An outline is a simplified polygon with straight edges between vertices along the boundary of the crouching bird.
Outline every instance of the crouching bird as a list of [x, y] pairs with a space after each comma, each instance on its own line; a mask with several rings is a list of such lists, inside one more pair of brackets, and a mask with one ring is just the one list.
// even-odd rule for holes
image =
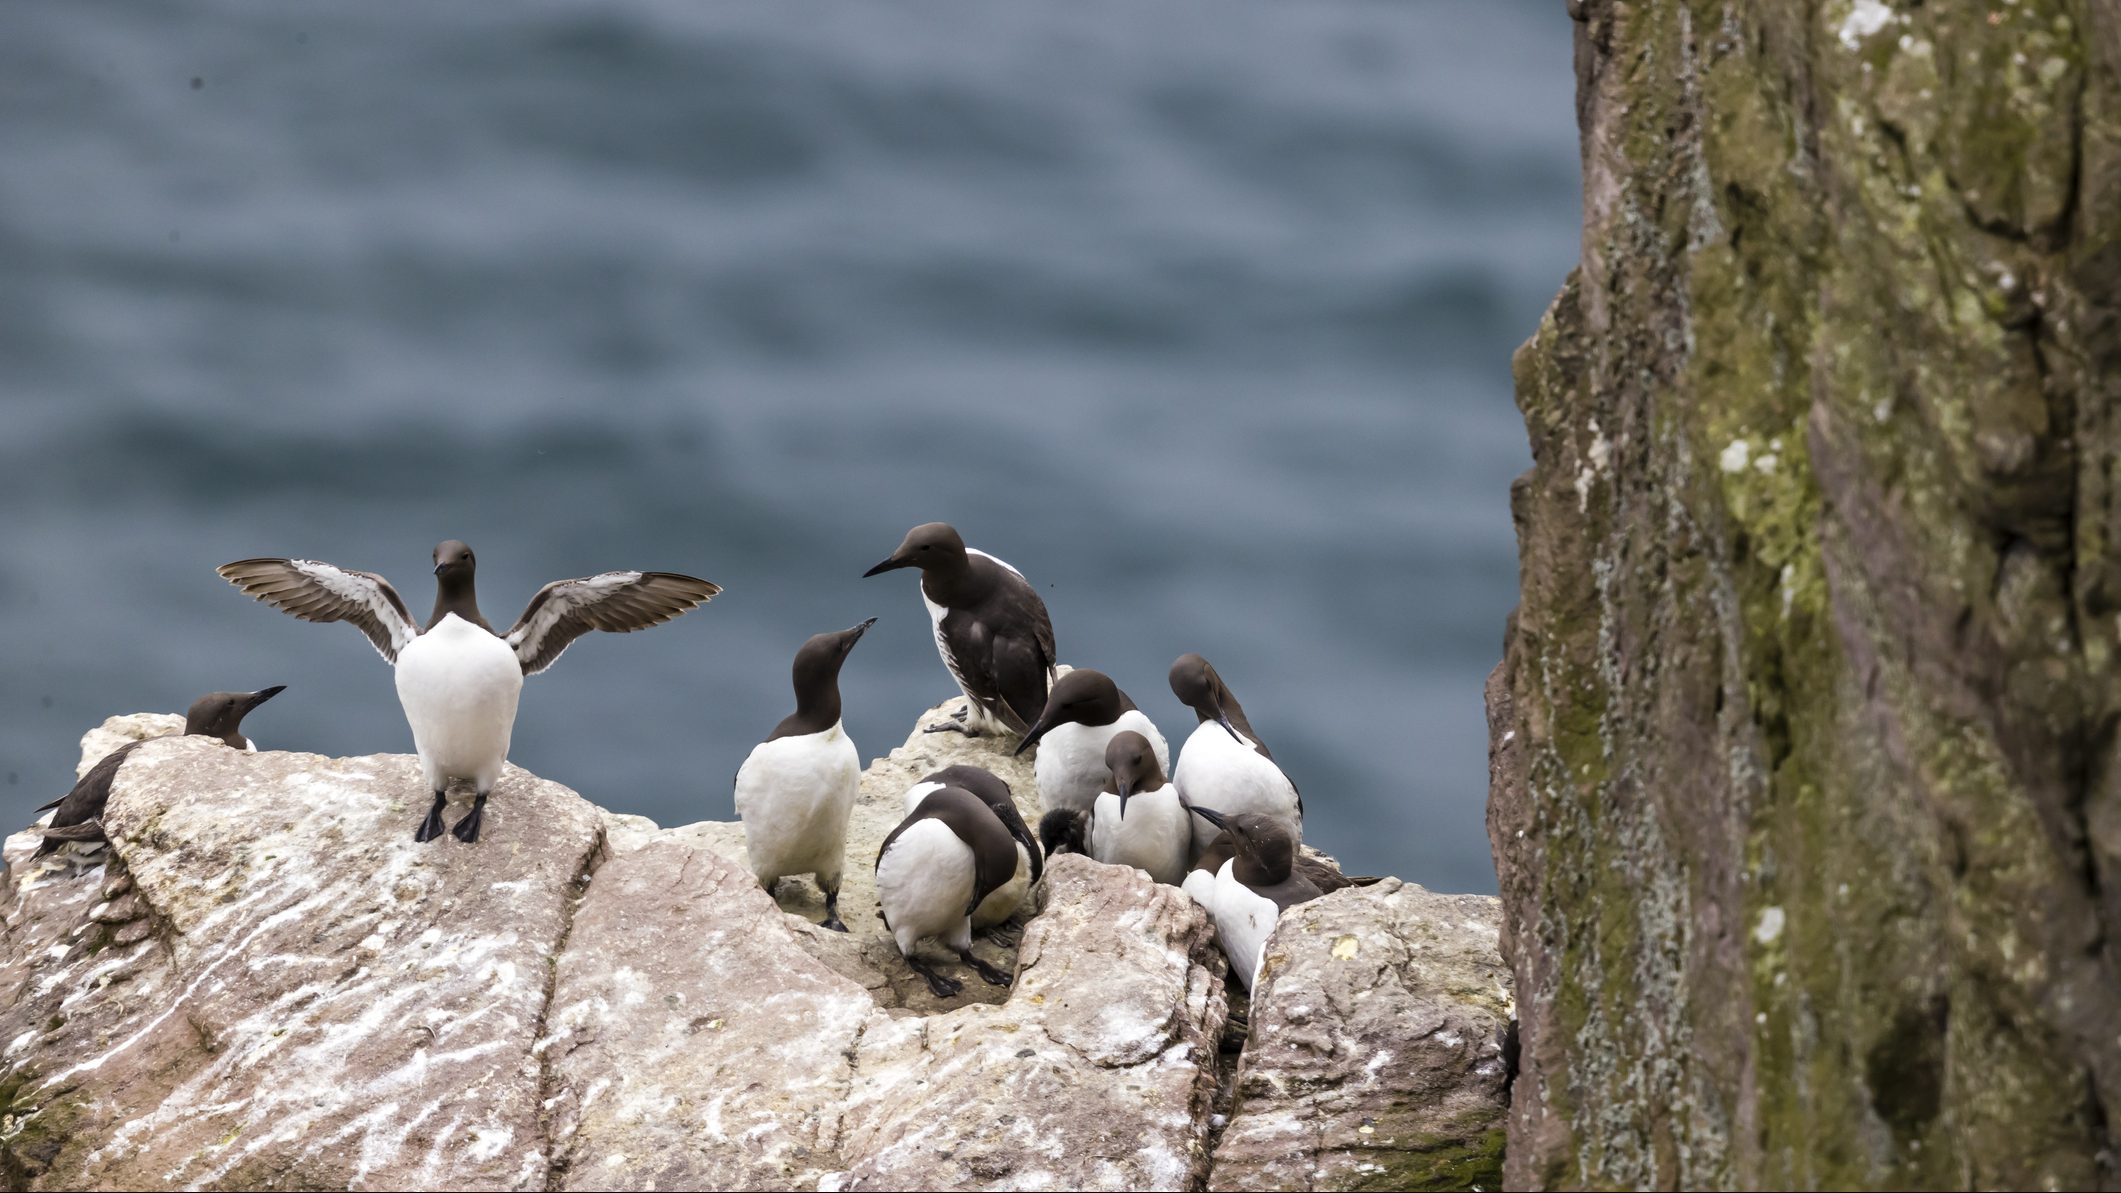
[[1296, 864], [1296, 841], [1280, 819], [1253, 812], [1226, 816], [1210, 808], [1195, 806], [1190, 810], [1226, 833], [1230, 855], [1215, 875], [1212, 886], [1204, 889], [1190, 874], [1182, 887], [1209, 911], [1232, 973], [1249, 992], [1257, 979], [1264, 946], [1283, 910], [1321, 896], [1322, 890]]
[[1012, 878], [984, 899], [973, 911], [971, 928], [1001, 942], [1003, 926], [1021, 906], [1031, 886], [1042, 877], [1044, 854], [1023, 820], [1008, 784], [985, 768], [968, 764], [956, 764], [934, 772], [908, 787], [904, 797], [906, 810], [910, 815], [928, 794], [946, 787], [960, 787], [976, 796], [995, 814], [1016, 843], [1017, 863]]
[[876, 862], [876, 886], [885, 924], [910, 968], [922, 977], [938, 998], [958, 995], [962, 984], [937, 972], [915, 954], [916, 944], [925, 937], [939, 938], [990, 985], [1009, 986], [1012, 978], [971, 953], [972, 914], [988, 896], [1009, 882], [1017, 869], [1017, 843], [993, 811], [978, 797], [960, 787], [943, 787], [924, 796], [916, 807], [884, 840]]
[[[132, 741], [103, 757], [83, 775], [65, 796], [39, 807], [37, 811], [57, 810], [43, 830], [43, 840], [33, 857], [43, 857], [68, 843], [102, 842], [107, 839], [101, 823], [115, 776], [129, 755], [145, 741]], [[240, 750], [254, 751], [254, 746], [240, 731], [244, 716], [286, 689], [283, 684], [251, 692], [213, 692], [199, 698], [188, 709], [183, 734], [218, 738], [227, 745]]]
[[506, 762], [523, 678], [549, 668], [576, 638], [592, 630], [628, 632], [661, 624], [703, 604], [722, 591], [720, 586], [691, 576], [662, 572], [618, 571], [546, 584], [506, 633], [497, 633], [480, 613], [475, 596], [475, 556], [467, 544], [450, 539], [432, 552], [438, 596], [426, 626], [416, 623], [396, 590], [382, 576], [306, 559], [254, 558], [223, 565], [216, 571], [241, 590], [300, 619], [315, 622], [351, 621], [394, 668], [396, 686], [434, 802], [414, 837], [424, 843], [440, 835], [450, 781], [470, 780], [476, 793], [473, 807], [451, 830], [466, 844], [478, 840], [485, 804]]

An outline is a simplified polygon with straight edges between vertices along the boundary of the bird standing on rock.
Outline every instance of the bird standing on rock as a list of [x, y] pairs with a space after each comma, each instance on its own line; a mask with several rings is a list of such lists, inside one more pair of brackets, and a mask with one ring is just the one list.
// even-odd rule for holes
[[861, 771], [857, 749], [843, 730], [838, 678], [846, 656], [876, 619], [871, 618], [845, 630], [811, 636], [798, 651], [792, 668], [797, 710], [779, 723], [770, 737], [752, 750], [735, 777], [735, 806], [744, 827], [748, 857], [755, 875], [770, 894], [780, 877], [813, 874], [825, 896], [826, 915], [820, 926], [842, 932], [848, 931], [838, 913], [848, 819], [859, 788]]
[[1043, 741], [1033, 768], [1043, 814], [1061, 810], [1089, 813], [1107, 781], [1106, 749], [1113, 736], [1130, 730], [1148, 740], [1162, 773], [1169, 773], [1169, 750], [1164, 738], [1109, 677], [1098, 671], [1077, 668], [1060, 677], [1053, 685], [1044, 708], [1014, 751], [1017, 755]]
[[468, 545], [451, 539], [436, 546], [433, 557], [438, 596], [426, 627], [418, 626], [394, 588], [382, 576], [306, 559], [254, 558], [223, 565], [217, 572], [245, 592], [300, 619], [315, 622], [352, 621], [395, 669], [396, 686], [434, 802], [414, 838], [423, 843], [440, 835], [449, 782], [468, 778], [475, 789], [474, 807], [450, 831], [466, 844], [478, 840], [485, 805], [507, 757], [522, 679], [550, 667], [576, 638], [591, 630], [629, 632], [660, 624], [703, 604], [722, 591], [719, 585], [690, 576], [661, 572], [618, 571], [546, 584], [505, 634], [496, 633], [480, 613], [475, 599], [475, 558]]
[[940, 999], [958, 995], [962, 983], [938, 973], [915, 954], [918, 941], [929, 936], [941, 939], [989, 984], [1007, 986], [1013, 978], [976, 957], [971, 950], [971, 917], [975, 908], [1009, 881], [1017, 864], [1015, 842], [989, 807], [978, 797], [959, 787], [944, 787], [925, 795], [912, 813], [884, 839], [876, 862], [876, 882], [881, 913], [905, 960]]
[[930, 615], [939, 655], [969, 703], [954, 721], [927, 727], [926, 732], [955, 731], [974, 738], [983, 734], [1024, 733], [1042, 709], [1053, 680], [1057, 657], [1051, 620], [1042, 599], [1017, 569], [986, 553], [966, 547], [955, 528], [938, 521], [912, 528], [894, 553], [864, 573], [865, 578], [901, 568], [920, 568], [922, 597]]
[[[1191, 804], [1228, 814], [1255, 813], [1279, 819], [1299, 845], [1302, 840], [1302, 797], [1248, 721], [1243, 708], [1211, 664], [1199, 654], [1180, 655], [1169, 671], [1169, 684], [1175, 696], [1197, 714], [1199, 724], [1183, 744], [1175, 776]], [[1218, 830], [1202, 819], [1192, 826], [1193, 851], [1203, 851]]]
[[[125, 760], [144, 741], [134, 741], [114, 750], [96, 763], [65, 796], [39, 807], [37, 811], [57, 810], [43, 830], [43, 840], [33, 857], [43, 857], [69, 842], [99, 842], [106, 839], [101, 823], [114, 778]], [[252, 692], [213, 692], [196, 700], [188, 710], [183, 735], [214, 736], [233, 748], [254, 753], [254, 745], [239, 731], [244, 716], [285, 689], [283, 684]]]

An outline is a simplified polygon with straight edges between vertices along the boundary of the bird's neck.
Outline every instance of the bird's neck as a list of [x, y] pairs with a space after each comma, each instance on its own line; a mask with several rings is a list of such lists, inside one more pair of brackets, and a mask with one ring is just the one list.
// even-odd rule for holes
[[984, 591], [984, 586], [972, 565], [971, 557], [967, 555], [935, 567], [922, 570], [922, 585], [924, 594], [937, 604], [953, 608], [970, 604]]
[[430, 631], [449, 614], [454, 613], [462, 620], [491, 632], [491, 627], [477, 608], [474, 576], [445, 574], [437, 578], [437, 597], [430, 620], [425, 629]]
[[804, 723], [815, 726], [820, 731], [840, 721], [842, 716], [841, 696], [835, 676], [831, 682], [797, 690], [797, 705], [794, 717]]
[[1278, 867], [1254, 854], [1240, 853], [1234, 857], [1234, 876], [1245, 885], [1256, 888], [1274, 886], [1290, 878], [1293, 859], [1287, 859]]

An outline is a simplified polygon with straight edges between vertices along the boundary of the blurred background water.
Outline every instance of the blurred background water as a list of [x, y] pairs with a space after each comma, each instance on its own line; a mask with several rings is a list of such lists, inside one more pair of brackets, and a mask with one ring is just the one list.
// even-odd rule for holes
[[122, 6], [10, 1], [0, 27], [0, 659], [0, 801], [11, 827], [70, 784], [78, 734], [112, 712], [180, 709], [201, 691], [290, 685], [247, 726], [266, 746], [345, 755], [411, 749], [388, 669], [351, 627], [305, 625], [238, 595], [211, 568], [251, 554], [301, 555], [385, 573], [424, 617], [432, 543], [459, 536], [478, 548], [484, 611], [504, 625], [543, 581], [625, 566], [694, 572], [728, 586], [711, 607], [649, 634], [592, 636], [525, 688], [512, 759], [611, 807], [672, 823], [733, 816], [728, 776], [791, 705], [787, 666], [805, 635], [881, 616], [846, 668], [847, 727], [867, 757], [899, 744], [921, 710], [950, 693], [910, 573], [859, 579], [915, 523], [939, 518], [1025, 571], [1047, 596], [1064, 661], [1108, 670], [1177, 743], [1192, 726], [1163, 679], [1173, 656], [1196, 649], [1215, 662], [1307, 796], [1307, 837], [1351, 865], [1453, 890], [1489, 891], [1481, 689], [1516, 589], [1506, 486], [1527, 461], [1507, 366], [1576, 255], [1579, 193], [1567, 19], [1559, 3], [900, 5], [278, 5], [206, 1]]

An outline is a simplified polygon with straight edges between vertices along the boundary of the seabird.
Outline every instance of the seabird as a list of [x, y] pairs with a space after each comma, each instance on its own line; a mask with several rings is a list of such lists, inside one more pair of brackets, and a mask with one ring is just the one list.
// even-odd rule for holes
[[1042, 743], [1033, 767], [1042, 809], [1090, 812], [1109, 775], [1104, 753], [1113, 735], [1130, 730], [1148, 740], [1161, 770], [1169, 774], [1169, 750], [1163, 736], [1125, 694], [1102, 672], [1077, 668], [1060, 677], [1054, 684], [1044, 708], [1015, 750], [1018, 756], [1035, 743]]
[[938, 998], [951, 998], [961, 991], [961, 982], [942, 976], [915, 955], [915, 944], [924, 937], [939, 937], [989, 984], [1007, 986], [1012, 978], [971, 953], [971, 914], [988, 896], [1010, 881], [1017, 864], [1015, 841], [981, 798], [959, 787], [944, 787], [925, 795], [919, 804], [883, 842], [876, 862], [876, 885], [884, 922], [910, 967], [923, 978]]
[[307, 622], [351, 621], [395, 669], [396, 686], [434, 802], [414, 838], [425, 843], [440, 834], [449, 781], [468, 778], [475, 785], [475, 806], [451, 831], [466, 844], [477, 841], [485, 803], [506, 762], [522, 679], [550, 667], [576, 638], [591, 630], [630, 632], [663, 623], [705, 603], [722, 588], [691, 576], [662, 572], [618, 571], [546, 584], [505, 634], [496, 633], [478, 610], [474, 592], [475, 558], [468, 545], [451, 539], [434, 548], [437, 599], [426, 627], [418, 626], [395, 589], [380, 575], [306, 559], [252, 558], [224, 565], [216, 571], [245, 592]]
[[[1182, 746], [1176, 777], [1191, 804], [1228, 814], [1257, 813], [1281, 820], [1299, 845], [1302, 839], [1302, 797], [1247, 720], [1243, 708], [1211, 664], [1199, 654], [1181, 655], [1170, 668], [1169, 682], [1174, 695], [1197, 714], [1198, 725]], [[1193, 849], [1204, 850], [1217, 830], [1203, 820], [1192, 825]]]
[[1235, 852], [1234, 836], [1225, 830], [1218, 832], [1207, 848], [1196, 855], [1181, 884], [1181, 889], [1213, 917], [1216, 907], [1216, 878], [1223, 865], [1231, 860]]
[[1182, 883], [1191, 849], [1190, 817], [1177, 785], [1166, 779], [1149, 741], [1139, 733], [1125, 730], [1112, 736], [1104, 754], [1111, 781], [1095, 800], [1088, 831], [1089, 855], [1099, 862], [1135, 867], [1146, 872], [1156, 882], [1176, 886]]
[[1233, 855], [1217, 871], [1212, 901], [1207, 905], [1232, 971], [1248, 992], [1257, 979], [1264, 946], [1282, 912], [1294, 905], [1319, 897], [1323, 893], [1309, 878], [1295, 869], [1296, 843], [1280, 819], [1249, 812], [1227, 816], [1207, 807], [1193, 806], [1192, 811], [1218, 828], [1229, 830]]
[[1022, 903], [1031, 885], [1042, 877], [1043, 854], [1021, 816], [1007, 783], [983, 767], [960, 763], [937, 771], [910, 786], [905, 795], [906, 812], [914, 812], [926, 795], [945, 787], [959, 787], [974, 794], [994, 813], [1017, 843], [1017, 866], [1010, 880], [985, 898], [972, 913], [972, 929], [990, 933], [1008, 921]]
[[838, 675], [849, 652], [875, 620], [871, 618], [845, 630], [814, 635], [797, 651], [792, 670], [797, 710], [778, 724], [770, 737], [752, 750], [735, 776], [735, 807], [743, 824], [750, 866], [769, 895], [781, 877], [813, 875], [825, 897], [824, 928], [846, 932], [838, 912], [848, 818], [859, 788], [861, 771], [857, 749], [843, 730]]
[[[99, 760], [65, 796], [39, 807], [36, 811], [57, 810], [43, 830], [43, 840], [33, 857], [41, 857], [70, 842], [99, 842], [106, 839], [101, 823], [114, 778], [130, 753], [144, 741], [129, 742]], [[188, 710], [183, 734], [216, 737], [232, 748], [254, 753], [255, 747], [239, 730], [247, 713], [286, 689], [283, 684], [252, 692], [213, 692], [199, 698]]]
[[1041, 597], [1017, 569], [991, 555], [966, 547], [955, 528], [937, 521], [912, 528], [893, 554], [864, 573], [865, 578], [909, 566], [921, 569], [920, 590], [932, 622], [939, 655], [969, 703], [953, 722], [926, 727], [928, 732], [957, 731], [973, 737], [989, 733], [1023, 733], [1044, 705], [1057, 661], [1052, 623]]

